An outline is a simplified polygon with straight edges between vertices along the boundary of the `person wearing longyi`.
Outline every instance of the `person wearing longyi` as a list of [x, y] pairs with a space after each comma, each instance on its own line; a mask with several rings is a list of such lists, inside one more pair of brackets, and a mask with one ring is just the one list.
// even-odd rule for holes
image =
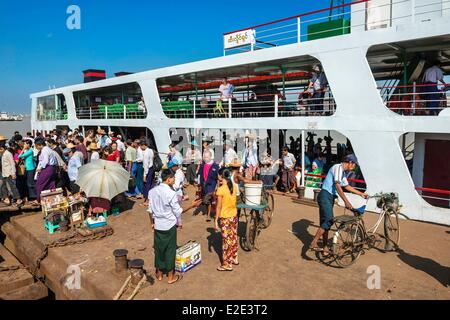
[[36, 183], [37, 201], [40, 202], [40, 196], [41, 192], [45, 190], [54, 189], [56, 185], [56, 173], [58, 165], [58, 161], [53, 150], [44, 143], [46, 142], [42, 139], [38, 139], [40, 140], [35, 141], [35, 146], [38, 151], [40, 151], [39, 162], [36, 171], [38, 175]]
[[153, 166], [154, 157], [154, 153], [152, 149], [148, 145], [147, 140], [142, 140], [140, 144], [140, 148], [142, 149], [143, 155], [143, 168], [144, 172], [143, 175], [144, 185], [144, 189], [143, 193], [145, 201], [142, 205], [147, 206], [148, 204], [148, 195], [149, 191], [153, 188], [154, 183], [155, 173]]
[[190, 142], [190, 147], [186, 152], [185, 156], [184, 161], [188, 166], [187, 169], [186, 176], [188, 183], [192, 185], [195, 183], [196, 175], [198, 168], [202, 161], [202, 157], [201, 152], [196, 148], [199, 147], [199, 146], [195, 139]]
[[199, 205], [200, 201], [193, 201], [191, 205], [184, 209], [180, 205], [177, 194], [172, 188], [175, 182], [175, 175], [172, 170], [166, 169], [161, 172], [162, 183], [150, 190], [149, 195], [149, 205], [148, 210], [150, 214], [151, 228], [154, 232], [155, 267], [156, 269], [156, 279], [161, 281], [165, 272], [168, 277], [168, 283], [172, 284], [182, 279], [182, 275], [175, 275], [175, 263], [177, 244], [177, 223], [183, 213]]
[[[353, 193], [367, 199], [369, 196], [365, 193], [359, 191], [349, 185], [345, 173], [354, 170], [358, 162], [356, 156], [352, 154], [346, 156], [342, 163], [334, 165], [329, 171], [322, 185], [322, 189], [319, 194], [317, 200], [319, 206], [320, 222], [320, 227], [317, 231], [315, 236], [310, 245], [310, 250], [317, 251], [322, 251], [325, 256], [329, 255], [330, 251], [327, 246], [328, 240], [328, 233], [333, 223], [333, 208], [334, 202], [338, 194], [345, 203], [345, 207], [350, 210], [353, 208], [343, 190]], [[323, 239], [322, 248], [318, 248], [318, 240], [322, 237]]]

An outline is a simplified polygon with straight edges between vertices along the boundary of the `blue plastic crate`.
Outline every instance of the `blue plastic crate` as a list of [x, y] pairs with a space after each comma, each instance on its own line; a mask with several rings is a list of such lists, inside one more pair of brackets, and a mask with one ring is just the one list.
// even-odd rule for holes
[[[84, 224], [88, 227], [92, 229], [93, 229], [105, 226], [107, 225], [107, 213], [105, 212], [104, 211], [103, 216], [105, 219], [105, 221], [98, 222], [90, 224], [89, 223], [87, 218]], [[98, 213], [97, 216], [96, 214], [97, 218], [98, 218]]]

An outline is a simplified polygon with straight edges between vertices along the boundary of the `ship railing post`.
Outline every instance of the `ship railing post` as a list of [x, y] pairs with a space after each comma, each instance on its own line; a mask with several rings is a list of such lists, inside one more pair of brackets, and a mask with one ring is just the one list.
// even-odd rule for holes
[[413, 85], [413, 92], [412, 109], [412, 114], [415, 115], [416, 105], [416, 83], [414, 80]]
[[89, 107], [90, 113], [90, 119], [92, 119], [92, 107]]
[[126, 119], [126, 106], [124, 103], [124, 119]]
[[193, 105], [193, 117], [195, 120], [196, 116], [196, 100], [194, 100]]
[[302, 172], [301, 177], [301, 186], [305, 187], [305, 172], [306, 174], [305, 167], [305, 130], [302, 130], [302, 134], [301, 149], [301, 162], [302, 160], [301, 168]]
[[105, 109], [105, 119], [108, 119], [108, 107], [106, 104]]
[[275, 95], [275, 117], [278, 117], [279, 105], [279, 99], [278, 95]]
[[228, 100], [228, 108], [229, 116], [227, 117], [232, 118], [232, 100], [230, 97]]
[[298, 37], [297, 42], [300, 43], [301, 41], [301, 21], [299, 16], [297, 19], [297, 39]]

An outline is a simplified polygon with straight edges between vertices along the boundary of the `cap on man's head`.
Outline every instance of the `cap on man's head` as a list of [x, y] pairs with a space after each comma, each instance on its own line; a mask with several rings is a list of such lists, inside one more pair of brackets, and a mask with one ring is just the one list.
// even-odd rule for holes
[[354, 163], [358, 165], [358, 161], [356, 156], [354, 154], [350, 154], [348, 155], [344, 158], [344, 162]]
[[175, 166], [179, 166], [180, 164], [178, 160], [179, 159], [172, 159], [168, 164], [168, 168], [170, 169], [174, 167]]
[[70, 148], [66, 148], [63, 150], [63, 154], [66, 155], [70, 153], [71, 151], [72, 153], [72, 149]]

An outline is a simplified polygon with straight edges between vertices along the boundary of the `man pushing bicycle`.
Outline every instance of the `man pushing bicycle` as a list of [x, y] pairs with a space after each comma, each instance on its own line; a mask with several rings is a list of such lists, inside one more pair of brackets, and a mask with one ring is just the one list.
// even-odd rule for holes
[[[354, 153], [346, 156], [342, 163], [334, 165], [329, 171], [322, 185], [322, 189], [318, 196], [317, 200], [319, 207], [320, 223], [320, 227], [317, 231], [315, 236], [310, 245], [309, 249], [313, 251], [322, 251], [324, 256], [328, 256], [330, 252], [327, 246], [329, 229], [330, 231], [333, 221], [334, 216], [333, 211], [334, 202], [338, 195], [342, 198], [347, 209], [352, 210], [353, 207], [344, 193], [343, 189], [360, 196], [365, 199], [369, 198], [368, 194], [361, 192], [350, 186], [344, 173], [354, 170], [358, 162]], [[323, 241], [323, 248], [318, 247], [318, 240], [322, 237]]]

